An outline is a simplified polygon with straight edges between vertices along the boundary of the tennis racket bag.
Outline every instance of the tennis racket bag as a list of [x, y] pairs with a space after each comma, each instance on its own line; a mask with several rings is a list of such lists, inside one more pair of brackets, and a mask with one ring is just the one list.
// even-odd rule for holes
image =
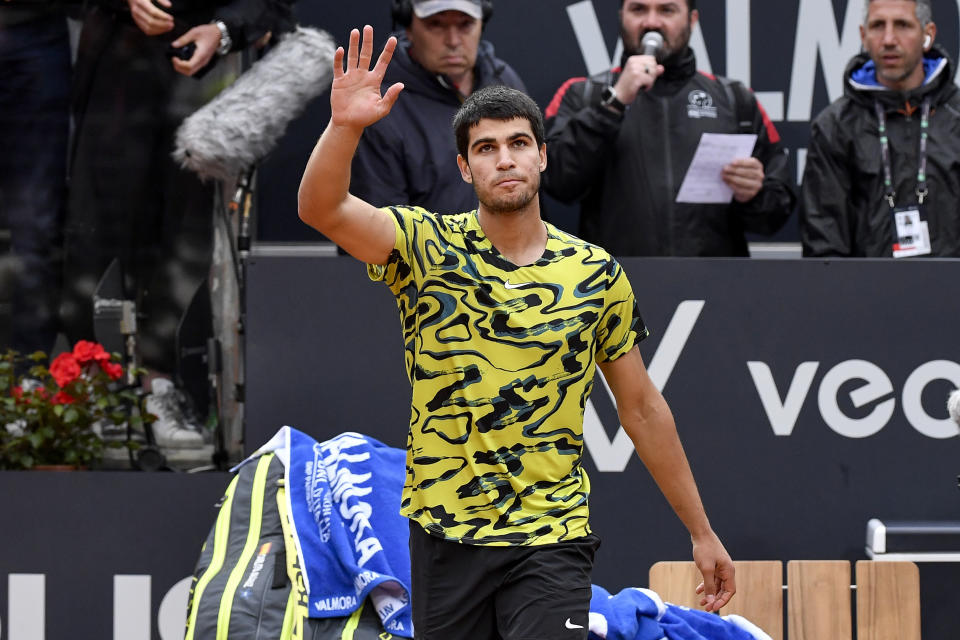
[[270, 452], [242, 467], [232, 480], [218, 506], [218, 514], [203, 546], [195, 569], [188, 602], [185, 640], [387, 640], [394, 637], [384, 630], [378, 617], [368, 600], [349, 617], [314, 619], [308, 617], [307, 596], [288, 514], [284, 483], [284, 465]]

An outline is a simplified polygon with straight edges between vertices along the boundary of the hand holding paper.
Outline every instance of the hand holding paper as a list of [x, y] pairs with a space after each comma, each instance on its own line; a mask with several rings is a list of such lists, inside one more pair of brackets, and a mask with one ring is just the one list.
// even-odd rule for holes
[[[756, 167], [751, 156], [758, 137], [754, 134], [718, 134], [704, 133], [679, 191], [676, 201], [682, 203], [729, 203], [735, 194], [735, 190], [724, 180], [724, 168], [734, 163], [731, 182], [738, 186], [736, 195], [745, 196], [755, 183], [755, 175]], [[760, 168], [762, 182], [762, 164]]]

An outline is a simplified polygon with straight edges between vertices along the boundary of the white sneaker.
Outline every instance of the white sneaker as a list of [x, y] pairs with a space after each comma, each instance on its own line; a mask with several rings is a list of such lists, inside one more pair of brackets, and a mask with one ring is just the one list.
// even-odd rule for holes
[[151, 383], [151, 391], [146, 400], [146, 411], [156, 416], [157, 420], [152, 423], [153, 433], [159, 446], [169, 448], [195, 448], [203, 446], [203, 438], [197, 425], [190, 424], [184, 414], [178, 391], [171, 380], [163, 378], [155, 378]]

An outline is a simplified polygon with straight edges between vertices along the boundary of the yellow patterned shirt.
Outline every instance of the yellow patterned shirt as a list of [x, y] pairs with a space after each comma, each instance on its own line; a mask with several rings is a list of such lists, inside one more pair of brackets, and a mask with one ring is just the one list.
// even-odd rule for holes
[[588, 535], [588, 477], [582, 466], [584, 405], [591, 391], [596, 362], [616, 360], [647, 335], [628, 280], [621, 266], [605, 251], [545, 223], [549, 237], [542, 257], [530, 266], [518, 267], [500, 255], [483, 233], [475, 212], [442, 217], [419, 208], [387, 207], [396, 225], [396, 246], [385, 266], [369, 265], [370, 278], [384, 281], [397, 298], [402, 323], [407, 373], [413, 388], [406, 475], [401, 512], [435, 535], [465, 543], [491, 545], [547, 544]]

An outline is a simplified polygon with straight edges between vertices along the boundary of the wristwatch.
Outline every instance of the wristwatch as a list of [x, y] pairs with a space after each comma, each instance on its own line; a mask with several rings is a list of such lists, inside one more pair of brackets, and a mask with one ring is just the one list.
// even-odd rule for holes
[[233, 43], [227, 26], [222, 20], [216, 20], [211, 23], [216, 26], [220, 32], [220, 42], [216, 52], [218, 55], [223, 56], [229, 53]]
[[608, 85], [601, 91], [601, 105], [612, 108], [621, 114], [625, 112], [627, 106], [618, 99], [616, 92], [612, 86]]

